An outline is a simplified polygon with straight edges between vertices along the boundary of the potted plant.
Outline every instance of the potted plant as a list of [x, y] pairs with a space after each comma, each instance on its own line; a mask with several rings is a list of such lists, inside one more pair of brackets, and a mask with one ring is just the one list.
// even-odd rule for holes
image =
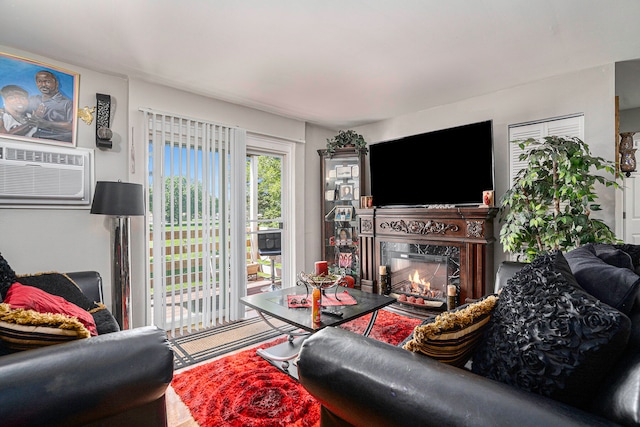
[[[565, 138], [557, 136], [548, 136], [541, 142], [537, 140], [513, 141], [524, 151], [520, 156], [520, 161], [526, 161], [528, 165], [517, 173], [512, 187], [502, 197], [500, 203], [500, 220], [503, 224], [500, 233], [500, 241], [506, 251], [518, 254], [518, 258], [531, 261], [538, 255], [556, 249], [567, 251], [589, 242], [612, 243], [619, 242], [612, 230], [602, 221], [591, 217], [591, 212], [601, 210], [599, 205], [595, 203], [597, 196], [594, 185], [598, 182], [606, 186], [619, 186], [615, 179], [621, 178], [614, 163], [591, 155], [587, 144], [578, 138]], [[602, 170], [611, 175], [613, 179], [591, 173], [591, 169]]]
[[334, 154], [337, 148], [342, 148], [355, 147], [359, 151], [366, 153], [368, 152], [367, 144], [363, 136], [352, 130], [339, 130], [337, 135], [327, 140], [327, 145], [326, 149], [327, 153], [330, 157]]

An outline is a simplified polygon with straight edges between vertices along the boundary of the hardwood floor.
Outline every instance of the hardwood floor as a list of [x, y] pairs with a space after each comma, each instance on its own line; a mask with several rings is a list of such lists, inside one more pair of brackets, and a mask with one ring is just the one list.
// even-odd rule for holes
[[168, 423], [169, 427], [199, 427], [199, 424], [192, 418], [190, 411], [175, 392], [171, 386], [167, 390], [166, 396], [167, 412]]

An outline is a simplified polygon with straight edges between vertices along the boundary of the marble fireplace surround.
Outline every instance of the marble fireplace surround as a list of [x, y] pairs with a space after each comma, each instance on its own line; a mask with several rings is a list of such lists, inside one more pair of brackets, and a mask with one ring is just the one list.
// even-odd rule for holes
[[360, 234], [362, 277], [360, 285], [363, 291], [380, 293], [379, 269], [381, 258], [381, 247], [393, 243], [407, 243], [436, 252], [451, 252], [459, 254], [459, 260], [455, 260], [459, 265], [459, 289], [458, 300], [461, 305], [471, 299], [480, 298], [493, 289], [493, 243], [495, 243], [493, 221], [498, 209], [481, 206], [477, 207], [449, 207], [443, 208], [399, 207], [359, 209], [357, 215]]

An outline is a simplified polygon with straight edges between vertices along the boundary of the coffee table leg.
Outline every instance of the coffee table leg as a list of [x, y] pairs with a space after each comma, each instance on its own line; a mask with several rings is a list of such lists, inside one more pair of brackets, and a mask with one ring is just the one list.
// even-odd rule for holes
[[363, 333], [363, 334], [366, 338], [370, 333], [374, 325], [375, 321], [377, 317], [378, 312], [377, 310], [373, 312], [372, 311], [372, 315], [367, 327]]
[[281, 369], [284, 371], [288, 371], [289, 365], [290, 365], [289, 361], [297, 357], [298, 353], [284, 357], [280, 357], [269, 353], [266, 349], [259, 349], [255, 352], [263, 358], [271, 362], [281, 362]]
[[[260, 356], [277, 368], [287, 374], [296, 379], [298, 379], [297, 367], [295, 361], [299, 354], [301, 345], [307, 337], [299, 337], [291, 341], [286, 341], [275, 346], [264, 349], [260, 348], [255, 352]], [[291, 359], [295, 362], [290, 363]]]
[[305, 338], [309, 336], [310, 332], [304, 332], [286, 331], [281, 329], [269, 321], [262, 312], [257, 311], [258, 314], [270, 327], [288, 337], [287, 341], [265, 350], [261, 348], [256, 351], [257, 354], [282, 371], [297, 379], [297, 369], [295, 365], [291, 365], [290, 361], [298, 357], [300, 347]]
[[262, 318], [262, 320], [275, 330], [276, 330], [284, 335], [288, 335], [289, 337], [289, 341], [293, 341], [293, 337], [300, 336], [306, 336], [310, 334], [307, 332], [297, 332], [291, 331], [289, 332], [285, 331], [274, 325], [264, 316], [262, 312], [258, 311], [257, 310], [258, 315]]

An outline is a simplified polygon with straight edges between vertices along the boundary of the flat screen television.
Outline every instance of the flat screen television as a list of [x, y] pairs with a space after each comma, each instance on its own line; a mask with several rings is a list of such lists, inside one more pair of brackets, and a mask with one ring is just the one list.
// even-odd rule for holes
[[482, 204], [482, 193], [486, 190], [494, 190], [494, 166], [492, 120], [480, 122], [406, 137], [398, 139], [371, 144], [369, 157], [372, 203], [378, 207], [448, 205], [461, 206], [478, 205]]

